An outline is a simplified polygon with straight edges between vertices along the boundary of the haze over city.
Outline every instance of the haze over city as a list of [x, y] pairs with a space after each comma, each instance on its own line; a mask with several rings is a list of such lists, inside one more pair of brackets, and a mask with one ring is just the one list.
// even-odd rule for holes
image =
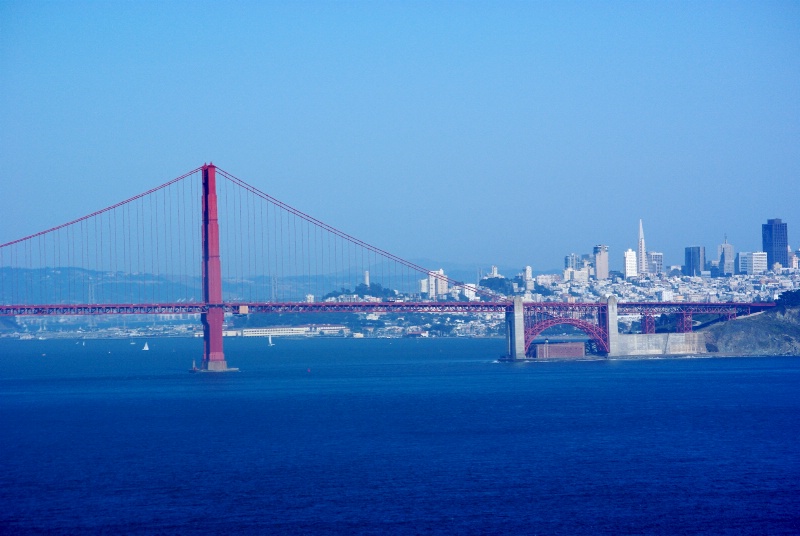
[[[800, 6], [797, 2], [644, 4], [638, 3], [288, 3], [37, 3], [6, 1], [0, 3], [0, 124], [2, 242], [20, 238], [128, 198], [211, 160], [279, 199], [368, 242], [406, 258], [487, 266], [491, 264], [547, 270], [561, 267], [565, 254], [589, 252], [595, 244], [608, 244], [611, 269], [621, 270], [624, 250], [636, 247], [638, 220], [643, 218], [649, 249], [663, 252], [665, 264], [682, 264], [685, 246], [703, 245], [711, 251], [726, 238], [740, 251], [760, 250], [760, 224], [777, 217], [797, 228], [800, 162]], [[788, 237], [794, 250], [799, 246], [796, 231]]]

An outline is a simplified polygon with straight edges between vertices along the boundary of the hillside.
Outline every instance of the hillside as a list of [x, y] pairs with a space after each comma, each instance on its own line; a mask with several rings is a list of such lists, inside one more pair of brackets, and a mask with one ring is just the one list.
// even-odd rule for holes
[[783, 294], [775, 309], [760, 314], [712, 325], [704, 330], [708, 352], [733, 355], [800, 355], [800, 302], [800, 290]]

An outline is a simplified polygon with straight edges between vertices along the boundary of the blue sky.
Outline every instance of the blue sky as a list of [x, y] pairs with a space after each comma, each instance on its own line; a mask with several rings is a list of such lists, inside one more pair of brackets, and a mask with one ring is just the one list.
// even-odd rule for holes
[[636, 247], [639, 217], [643, 219], [648, 248], [664, 252], [666, 264], [681, 264], [684, 246], [699, 244], [714, 252], [725, 234], [738, 250], [760, 250], [760, 224], [777, 216], [788, 222], [790, 245], [800, 247], [800, 2], [22, 2], [0, 0], [0, 212], [0, 243], [56, 225], [141, 192], [210, 160], [277, 198], [355, 236], [402, 257], [476, 265], [559, 267], [568, 252], [589, 252], [595, 243], [609, 244], [612, 268], [621, 268], [623, 249]]

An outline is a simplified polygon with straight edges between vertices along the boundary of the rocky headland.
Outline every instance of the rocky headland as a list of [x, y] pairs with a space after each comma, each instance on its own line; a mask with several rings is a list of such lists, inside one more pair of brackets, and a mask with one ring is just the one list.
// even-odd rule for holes
[[789, 292], [784, 292], [780, 297], [775, 308], [762, 313], [712, 325], [702, 330], [705, 335], [706, 347], [709, 352], [725, 355], [791, 355], [800, 356], [800, 290]]

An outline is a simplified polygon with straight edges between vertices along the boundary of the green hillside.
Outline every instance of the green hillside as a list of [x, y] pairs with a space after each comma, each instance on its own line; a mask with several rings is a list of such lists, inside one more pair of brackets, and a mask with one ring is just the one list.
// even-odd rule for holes
[[800, 290], [782, 293], [775, 309], [759, 314], [713, 325], [703, 330], [705, 334], [707, 347], [710, 352], [733, 355], [800, 355]]

